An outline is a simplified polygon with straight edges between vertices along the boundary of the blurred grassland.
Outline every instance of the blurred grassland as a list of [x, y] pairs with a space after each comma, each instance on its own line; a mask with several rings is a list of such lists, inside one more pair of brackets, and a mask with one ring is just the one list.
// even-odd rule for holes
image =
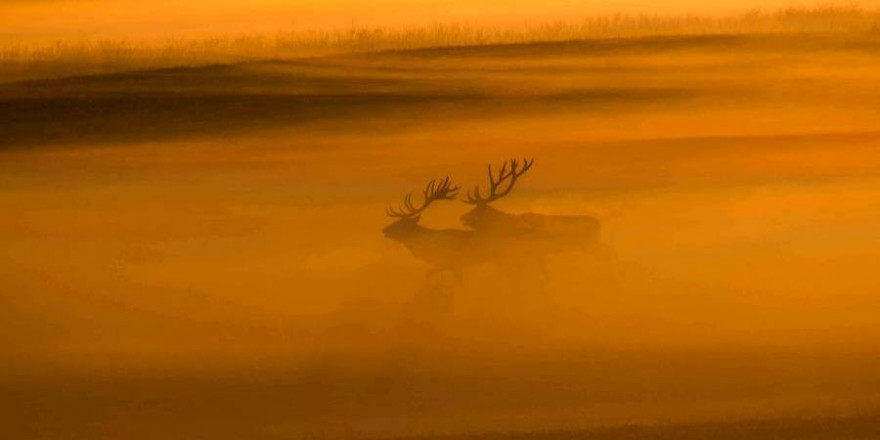
[[422, 48], [465, 46], [680, 35], [813, 34], [852, 36], [880, 39], [880, 10], [868, 10], [854, 5], [832, 5], [812, 8], [799, 7], [768, 11], [755, 11], [727, 17], [626, 15], [596, 16], [577, 21], [562, 21], [512, 27], [497, 27], [469, 24], [437, 24], [426, 26], [391, 28], [354, 27], [343, 29], [308, 30], [272, 33], [139, 40], [81, 37], [62, 39], [37, 39], [12, 36], [0, 37], [0, 82], [99, 74], [151, 68], [187, 67], [261, 59], [282, 59], [352, 53], [418, 49]]

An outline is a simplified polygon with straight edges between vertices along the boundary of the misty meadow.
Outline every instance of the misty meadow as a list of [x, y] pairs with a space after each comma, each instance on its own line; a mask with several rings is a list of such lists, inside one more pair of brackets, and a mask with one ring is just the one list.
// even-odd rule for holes
[[146, 39], [0, 37], [0, 325], [0, 433], [4, 438], [253, 439], [371, 438], [590, 439], [867, 439], [880, 437], [880, 124], [880, 14], [847, 6], [719, 16], [619, 16], [518, 27], [473, 24]]

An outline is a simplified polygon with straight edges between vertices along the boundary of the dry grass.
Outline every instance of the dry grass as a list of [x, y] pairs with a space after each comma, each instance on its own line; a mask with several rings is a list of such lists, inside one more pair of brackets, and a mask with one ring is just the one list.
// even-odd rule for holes
[[745, 34], [756, 33], [804, 33], [877, 34], [880, 29], [880, 10], [866, 10], [853, 5], [812, 8], [789, 8], [770, 12], [758, 11], [728, 17], [615, 15], [589, 18], [576, 22], [557, 22], [518, 27], [495, 27], [455, 24], [439, 24], [428, 26], [396, 28], [358, 28], [288, 32], [282, 33], [139, 41], [103, 39], [64, 40], [41, 42], [14, 40], [0, 41], [0, 81], [115, 72], [135, 69], [201, 65], [253, 59], [304, 57], [346, 53], [456, 46], [636, 37], [655, 35]]

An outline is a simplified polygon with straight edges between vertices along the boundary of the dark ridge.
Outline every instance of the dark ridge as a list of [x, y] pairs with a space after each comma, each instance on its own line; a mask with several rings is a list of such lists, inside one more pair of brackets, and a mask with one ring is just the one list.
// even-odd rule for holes
[[869, 38], [851, 38], [844, 40], [838, 35], [769, 33], [765, 34], [730, 34], [674, 35], [585, 39], [557, 41], [540, 41], [524, 43], [504, 43], [452, 46], [438, 46], [413, 49], [400, 49], [369, 51], [279, 59], [249, 60], [227, 63], [216, 63], [192, 66], [175, 66], [96, 75], [79, 75], [57, 78], [16, 81], [0, 85], [0, 91], [3, 87], [26, 84], [46, 85], [71, 79], [96, 78], [127, 78], [142, 75], [157, 75], [190, 72], [214, 72], [238, 66], [257, 65], [313, 66], [327, 61], [360, 58], [380, 58], [385, 56], [420, 57], [482, 57], [486, 56], [509, 57], [528, 55], [536, 57], [550, 57], [569, 54], [604, 55], [618, 52], [625, 53], [677, 51], [691, 49], [729, 48], [748, 46], [757, 50], [776, 50], [809, 46], [816, 46], [820, 48], [866, 51], [880, 50], [880, 40]]
[[764, 34], [714, 34], [692, 35], [672, 35], [585, 39], [523, 43], [504, 43], [480, 45], [432, 47], [427, 48], [383, 51], [371, 53], [365, 55], [388, 55], [427, 57], [435, 56], [472, 57], [499, 56], [508, 57], [529, 55], [540, 57], [552, 57], [569, 54], [606, 55], [613, 53], [629, 53], [662, 52], [701, 49], [725, 49], [737, 47], [747, 47], [759, 50], [775, 50], [816, 46], [820, 48], [835, 49], [876, 49], [880, 44], [873, 39], [842, 40], [839, 36], [819, 34], [804, 34], [766, 33]]
[[480, 45], [431, 47], [418, 49], [385, 51], [376, 54], [387, 54], [421, 56], [434, 56], [453, 55], [466, 57], [475, 56], [485, 56], [489, 53], [498, 56], [519, 56], [527, 54], [557, 56], [562, 54], [591, 52], [596, 53], [605, 53], [615, 51], [679, 50], [685, 48], [712, 46], [723, 44], [740, 44], [753, 40], [754, 36], [720, 34], [716, 35], [625, 37], [602, 39], [551, 41], [524, 43], [504, 43]]
[[0, 151], [34, 147], [121, 143], [195, 137], [217, 138], [231, 134], [283, 127], [317, 129], [383, 131], [400, 129], [415, 123], [428, 114], [432, 118], [480, 118], [531, 111], [551, 111], [558, 106], [580, 105], [587, 111], [603, 111], [612, 107], [674, 102], [698, 96], [698, 90], [656, 88], [652, 89], [612, 89], [586, 90], [554, 95], [498, 96], [474, 93], [325, 94], [319, 95], [226, 93], [222, 94], [134, 93], [127, 95], [69, 96], [53, 98], [0, 100]]

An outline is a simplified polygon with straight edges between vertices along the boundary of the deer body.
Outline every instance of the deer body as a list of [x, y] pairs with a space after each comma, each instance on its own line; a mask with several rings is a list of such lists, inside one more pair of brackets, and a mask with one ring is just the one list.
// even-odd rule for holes
[[[460, 218], [462, 223], [488, 239], [494, 241], [497, 247], [515, 251], [521, 254], [539, 258], [544, 255], [577, 250], [584, 251], [589, 250], [597, 244], [600, 230], [600, 222], [593, 217], [572, 215], [547, 215], [535, 213], [512, 214], [495, 209], [489, 204], [510, 193], [518, 179], [530, 169], [534, 161], [524, 160], [521, 164], [516, 160], [511, 160], [502, 166], [496, 179], [490, 165], [488, 169], [489, 177], [488, 195], [484, 197], [478, 185], [467, 197], [466, 202], [475, 207]], [[501, 189], [506, 182], [506, 187]]]
[[513, 243], [537, 245], [543, 244], [548, 248], [554, 248], [560, 251], [571, 250], [586, 250], [591, 246], [597, 243], [601, 227], [598, 220], [589, 216], [565, 215], [548, 215], [532, 213], [513, 214], [501, 211], [488, 205], [480, 205], [461, 217], [461, 222], [466, 226], [485, 236], [498, 240], [508, 239]]
[[405, 197], [403, 203], [396, 208], [387, 208], [386, 213], [397, 220], [382, 230], [385, 236], [404, 245], [415, 257], [431, 265], [428, 276], [441, 271], [452, 271], [460, 281], [462, 268], [487, 260], [489, 255], [479, 251], [476, 245], [477, 232], [453, 229], [432, 229], [419, 225], [421, 214], [436, 200], [453, 200], [456, 196], [459, 188], [453, 187], [448, 177], [438, 182], [432, 180], [426, 187], [423, 194], [423, 204], [419, 207], [414, 206], [411, 193]]
[[434, 270], [448, 270], [459, 272], [466, 267], [477, 263], [481, 260], [475, 251], [474, 232], [470, 231], [451, 229], [433, 229], [422, 226], [411, 220], [399, 220], [382, 230], [386, 237], [402, 244], [417, 258], [431, 265]]

